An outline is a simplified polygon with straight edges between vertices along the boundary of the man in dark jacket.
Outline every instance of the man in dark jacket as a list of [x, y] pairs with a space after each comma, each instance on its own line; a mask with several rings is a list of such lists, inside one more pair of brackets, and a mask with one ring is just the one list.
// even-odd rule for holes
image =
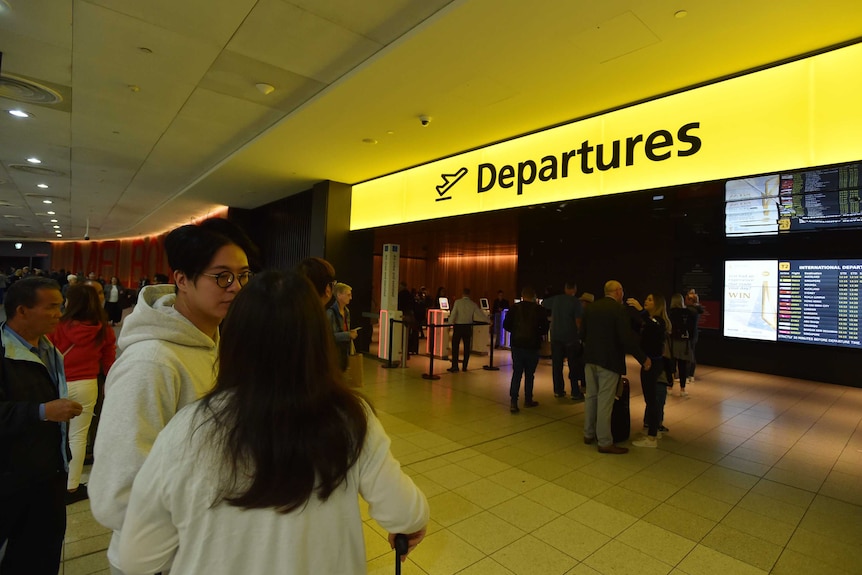
[[543, 300], [542, 306], [551, 311], [551, 344], [553, 384], [555, 397], [562, 398], [566, 397], [563, 375], [563, 361], [567, 361], [569, 368], [569, 376], [572, 400], [581, 401], [585, 400], [578, 382], [578, 368], [577, 363], [582, 350], [579, 334], [582, 312], [581, 302], [576, 296], [577, 285], [572, 281], [567, 281], [564, 287], [564, 293], [552, 296]]
[[581, 326], [581, 338], [584, 344], [584, 361], [586, 365], [586, 378], [587, 388], [585, 406], [584, 441], [589, 445], [598, 439], [598, 449], [600, 453], [623, 454], [629, 449], [614, 446], [610, 423], [615, 393], [620, 377], [626, 373], [625, 353], [632, 354], [648, 371], [652, 363], [640, 347], [623, 305], [623, 287], [618, 281], [610, 280], [604, 286], [605, 297], [592, 303], [585, 311]]
[[53, 330], [60, 318], [60, 307], [63, 301], [59, 286], [54, 280], [36, 276], [20, 280], [8, 289], [4, 306], [8, 320], [0, 328], [2, 347], [2, 368], [0, 372], [0, 545], [7, 543], [5, 555], [0, 566], [0, 574], [56, 575], [59, 569], [62, 545], [66, 527], [65, 501], [68, 461], [66, 434], [68, 421], [82, 412], [81, 404], [65, 398], [67, 390], [62, 357], [44, 336]]
[[547, 332], [549, 325], [546, 311], [535, 302], [536, 297], [534, 289], [526, 286], [522, 291], [522, 301], [511, 307], [505, 318], [503, 328], [511, 333], [510, 343], [513, 365], [513, 372], [510, 385], [511, 413], [519, 413], [518, 400], [522, 374], [524, 375], [525, 407], [529, 408], [539, 405], [533, 398], [534, 373], [538, 364], [541, 339]]

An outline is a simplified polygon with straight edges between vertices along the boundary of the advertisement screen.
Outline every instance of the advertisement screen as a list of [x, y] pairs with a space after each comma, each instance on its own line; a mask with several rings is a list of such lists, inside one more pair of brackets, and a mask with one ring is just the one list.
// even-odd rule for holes
[[862, 295], [862, 260], [779, 260], [727, 261], [725, 265], [724, 322], [724, 336], [738, 338], [862, 348], [859, 306]]

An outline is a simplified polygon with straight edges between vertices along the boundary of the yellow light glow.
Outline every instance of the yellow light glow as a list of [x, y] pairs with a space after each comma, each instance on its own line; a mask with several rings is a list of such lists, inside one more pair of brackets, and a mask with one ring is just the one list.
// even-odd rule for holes
[[[354, 230], [559, 201], [853, 161], [862, 159], [862, 116], [858, 112], [857, 95], [862, 87], [862, 75], [847, 72], [862, 69], [862, 43], [809, 58], [490, 146], [353, 186], [350, 229]], [[518, 194], [518, 173], [522, 165], [526, 177], [530, 160], [540, 169], [546, 157], [555, 157], [562, 166], [562, 155], [579, 149], [585, 141], [595, 148], [601, 144], [609, 157], [615, 141], [620, 143], [620, 166], [600, 171], [596, 164], [596, 151], [572, 155], [565, 178], [559, 169], [555, 177], [522, 185]], [[646, 157], [643, 144], [651, 135], [663, 130], [668, 132], [673, 143], [653, 153], [671, 152], [665, 160]], [[484, 164], [493, 165], [497, 173], [496, 184], [479, 193], [491, 179], [479, 167]], [[504, 166], [512, 166], [511, 188], [499, 186]], [[702, 145], [697, 149], [681, 140], [685, 126], [692, 126], [685, 135], [697, 137]], [[626, 147], [630, 139], [634, 140], [630, 163], [626, 161]], [[583, 172], [581, 161], [587, 159], [592, 173]]]

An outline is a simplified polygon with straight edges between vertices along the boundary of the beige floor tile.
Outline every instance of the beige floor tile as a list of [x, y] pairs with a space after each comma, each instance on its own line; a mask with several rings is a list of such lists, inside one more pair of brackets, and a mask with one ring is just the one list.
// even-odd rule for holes
[[568, 517], [560, 517], [534, 531], [532, 535], [554, 547], [564, 553], [578, 560], [583, 560], [612, 539], [589, 527]]
[[459, 572], [459, 575], [513, 575], [513, 572], [506, 568], [490, 557], [486, 557], [486, 558]]
[[523, 493], [524, 497], [536, 502], [558, 513], [563, 514], [577, 507], [587, 501], [588, 498], [578, 493], [571, 491], [553, 483], [546, 483], [533, 490]]
[[768, 571], [763, 570], [703, 545], [697, 545], [682, 561], [677, 568], [687, 574], [694, 575], [767, 575]]
[[448, 530], [458, 536], [471, 545], [485, 554], [489, 555], [524, 536], [526, 532], [506, 521], [489, 512], [482, 512], [451, 526]]
[[579, 468], [578, 471], [587, 475], [594, 477], [611, 484], [617, 484], [631, 476], [634, 475], [635, 471], [614, 463], [611, 455], [596, 461]]
[[372, 559], [389, 554], [394, 558], [394, 553], [390, 547], [388, 540], [388, 533], [381, 533], [377, 531], [368, 524], [363, 524], [363, 533], [365, 541], [366, 559]]
[[469, 501], [485, 509], [495, 506], [507, 500], [517, 496], [517, 493], [505, 487], [486, 478], [482, 478], [472, 483], [454, 489], [453, 492], [463, 497]]
[[860, 487], [860, 478], [856, 475], [847, 474], [836, 471], [832, 471], [823, 483], [820, 492], [823, 495], [857, 505], [862, 505], [862, 487]]
[[662, 504], [644, 516], [643, 520], [668, 530], [676, 534], [696, 542], [700, 541], [717, 523], [704, 517], [667, 504]]
[[720, 521], [730, 510], [733, 506], [729, 504], [699, 493], [694, 492], [683, 489], [668, 499], [666, 503], [673, 506], [702, 516], [716, 522]]
[[806, 512], [806, 508], [788, 503], [756, 493], [749, 493], [737, 504], [736, 508], [748, 510], [781, 522], [789, 524], [794, 526], [798, 524]]
[[737, 504], [749, 491], [751, 487], [742, 487], [711, 477], [700, 476], [685, 486], [686, 490], [706, 495], [714, 499], [733, 505]]
[[[391, 555], [379, 557], [367, 562], [367, 575], [391, 575], [394, 571], [394, 551]], [[409, 556], [407, 561], [401, 564], [401, 571], [402, 575], [427, 575], [426, 571], [422, 570]]]
[[86, 555], [98, 552], [106, 552], [112, 536], [111, 532], [84, 539], [79, 539], [75, 541], [66, 541], [64, 544], [63, 559], [67, 560]]
[[481, 507], [473, 503], [453, 492], [448, 491], [432, 497], [428, 499], [433, 519], [445, 527], [449, 526], [465, 519], [482, 511]]
[[615, 537], [620, 533], [637, 521], [637, 518], [629, 514], [617, 510], [607, 505], [592, 500], [587, 502], [570, 512], [566, 514], [566, 516], [592, 528], [605, 535], [611, 537]]
[[464, 468], [457, 464], [450, 464], [431, 470], [425, 472], [425, 475], [437, 483], [449, 489], [453, 489], [480, 479], [480, 476]]
[[653, 524], [643, 521], [638, 521], [618, 536], [616, 540], [636, 549], [660, 561], [674, 565], [678, 564], [695, 546], [694, 542]]
[[[821, 559], [816, 559], [789, 549], [785, 549], [782, 553], [772, 570], [770, 575], [797, 575], [801, 574], [810, 575], [851, 575], [851, 572], [840, 569], [832, 565], [825, 563]], [[857, 570], [852, 573], [859, 573]]]
[[766, 464], [730, 455], [729, 455], [719, 460], [718, 465], [731, 469], [755, 476], [762, 477], [771, 470], [771, 465]]
[[765, 474], [764, 478], [774, 482], [808, 491], [815, 493], [820, 490], [829, 471], [821, 473], [817, 470], [812, 468], [807, 469], [813, 473], [805, 472], [807, 468], [791, 469], [773, 467], [770, 471]]
[[428, 498], [433, 497], [440, 494], [445, 493], [448, 489], [434, 481], [425, 474], [419, 474], [412, 476], [414, 482], [423, 492]]
[[489, 509], [489, 511], [500, 518], [525, 531], [530, 532], [548, 523], [558, 517], [560, 514], [550, 509], [523, 496], [518, 496]]
[[782, 547], [720, 523], [701, 540], [700, 544], [735, 558], [745, 563], [769, 572], [780, 555]]
[[430, 575], [450, 575], [458, 572], [483, 559], [485, 556], [482, 552], [470, 545], [448, 530], [442, 530], [426, 537], [423, 541], [409, 556], [422, 570]]
[[618, 484], [621, 487], [659, 501], [665, 501], [682, 488], [645, 473], [640, 473], [631, 477]]
[[493, 554], [493, 559], [517, 575], [529, 575], [540, 574], [545, 575], [564, 574], [576, 565], [576, 560], [535, 537], [528, 535], [510, 545]]
[[511, 467], [510, 465], [488, 456], [481, 452], [480, 454], [458, 462], [460, 466], [480, 476], [485, 477], [501, 472]]
[[67, 526], [65, 540], [67, 544], [73, 542], [111, 533], [111, 531], [100, 524], [94, 519], [89, 511], [88, 511], [67, 516]]
[[553, 483], [587, 497], [594, 497], [605, 491], [613, 486], [613, 484], [584, 473], [580, 471], [574, 471], [554, 480]]
[[567, 571], [565, 575], [603, 575], [591, 567], [590, 567], [584, 563], [580, 563], [571, 570]]
[[594, 500], [632, 516], [640, 518], [660, 504], [660, 501], [619, 486], [614, 486], [594, 498]]
[[862, 541], [862, 507], [850, 505], [842, 501], [820, 495], [818, 495], [806, 512], [804, 518], [799, 522], [799, 527], [852, 545]]
[[572, 467], [558, 463], [555, 459], [546, 457], [541, 457], [518, 465], [517, 467], [541, 478], [547, 481], [551, 481], [572, 471]]
[[862, 563], [862, 548], [857, 541], [853, 544], [848, 544], [832, 537], [813, 532], [803, 528], [798, 528], [787, 545], [787, 549], [806, 555], [836, 568], [858, 573], [859, 567]]
[[623, 543], [615, 539], [598, 550], [583, 562], [602, 574], [618, 574], [635, 573], [639, 575], [666, 575], [672, 570], [672, 566]]
[[110, 568], [106, 554], [101, 552], [94, 553], [66, 560], [63, 564], [63, 575], [90, 575], [98, 571]]
[[813, 492], [795, 487], [786, 485], [765, 479], [761, 479], [752, 489], [751, 492], [794, 505], [807, 508], [816, 495]]
[[538, 457], [535, 453], [524, 449], [512, 446], [507, 446], [496, 450], [487, 452], [486, 455], [511, 466], [516, 466], [532, 460]]
[[736, 507], [719, 523], [782, 547], [786, 545], [795, 530], [795, 525], [779, 521], [740, 507]]
[[490, 480], [518, 493], [522, 493], [533, 490], [547, 481], [522, 469], [512, 467], [495, 474], [488, 477]]

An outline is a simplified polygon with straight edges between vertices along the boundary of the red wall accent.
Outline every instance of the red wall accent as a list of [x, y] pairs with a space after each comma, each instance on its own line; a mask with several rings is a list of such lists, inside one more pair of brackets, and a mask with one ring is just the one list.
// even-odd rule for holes
[[170, 269], [164, 251], [163, 243], [167, 232], [160, 235], [121, 240], [99, 241], [84, 241], [52, 243], [52, 269], [64, 269], [69, 273], [78, 273], [85, 276], [92, 271], [107, 281], [114, 275], [118, 277], [122, 285], [128, 287], [137, 287], [141, 277], [152, 278], [155, 273], [161, 273], [170, 276]]

